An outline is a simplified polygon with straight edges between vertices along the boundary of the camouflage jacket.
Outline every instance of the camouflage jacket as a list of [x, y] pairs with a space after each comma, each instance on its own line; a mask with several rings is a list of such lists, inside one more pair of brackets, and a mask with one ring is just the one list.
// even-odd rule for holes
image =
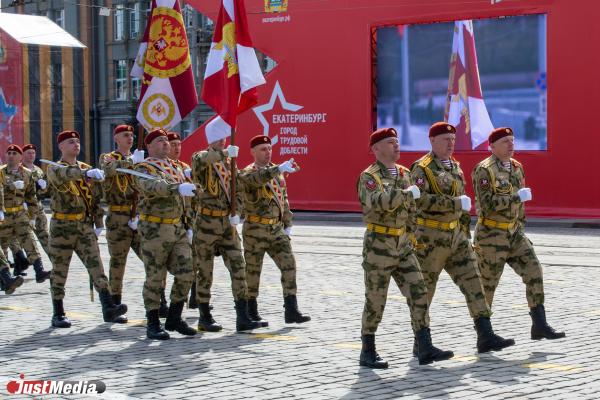
[[119, 168], [132, 169], [134, 165], [130, 158], [130, 154], [124, 155], [117, 151], [112, 152], [103, 154], [99, 158], [99, 168], [105, 172], [105, 180], [102, 184], [106, 203], [110, 205], [127, 206], [131, 206], [137, 201], [137, 193], [133, 184], [133, 176], [117, 172], [116, 169]]
[[394, 228], [406, 227], [408, 233], [415, 233], [416, 224], [416, 206], [411, 192], [403, 191], [412, 184], [408, 169], [400, 165], [396, 165], [398, 172], [398, 177], [392, 176], [383, 164], [377, 161], [361, 173], [357, 185], [358, 196], [362, 207], [364, 223], [372, 223]]
[[472, 178], [476, 196], [476, 207], [478, 216], [487, 218], [502, 222], [509, 222], [517, 221], [522, 228], [525, 221], [524, 206], [517, 193], [519, 189], [525, 187], [525, 176], [522, 164], [511, 158], [511, 166], [510, 170], [503, 167], [500, 161], [496, 156], [492, 155], [476, 165], [473, 171]]
[[36, 196], [38, 200], [50, 195], [49, 194], [49, 185], [47, 185], [45, 189], [41, 189], [41, 188], [37, 183], [39, 179], [46, 179], [44, 171], [41, 168], [34, 164], [32, 168], [26, 167], [28, 166], [23, 165], [24, 167], [29, 169], [32, 173], [32, 178], [36, 185]]
[[412, 179], [421, 191], [421, 196], [417, 201], [418, 217], [445, 222], [459, 220], [462, 228], [469, 236], [470, 214], [461, 209], [461, 202], [458, 197], [465, 194], [465, 178], [458, 161], [451, 157], [452, 164], [451, 168], [447, 168], [433, 152], [430, 152], [413, 163], [411, 167]]
[[134, 177], [135, 184], [139, 191], [140, 195], [138, 206], [138, 213], [156, 217], [172, 219], [179, 218], [184, 222], [185, 216], [185, 206], [183, 197], [179, 193], [178, 186], [186, 181], [184, 175], [170, 160], [148, 157], [143, 162], [139, 163], [134, 166], [135, 170], [150, 175], [160, 178], [155, 180], [138, 177]]
[[[197, 201], [200, 206], [214, 210], [230, 210], [231, 206], [230, 195], [231, 174], [230, 165], [230, 160], [224, 151], [219, 151], [209, 148], [207, 150], [196, 152], [192, 157], [192, 181], [201, 188], [197, 196]], [[238, 212], [242, 213], [242, 198], [239, 189], [236, 193], [237, 207]]]
[[[2, 177], [3, 195], [4, 209], [14, 208], [22, 206], [26, 203], [29, 216], [32, 216], [36, 214], [38, 210], [38, 203], [35, 190], [35, 182], [33, 178], [31, 170], [30, 170], [20, 164], [15, 170], [9, 170], [7, 165], [1, 165], [0, 170]], [[16, 181], [24, 181], [24, 189], [16, 189], [13, 184]]]
[[259, 168], [253, 163], [243, 169], [239, 174], [239, 180], [241, 184], [240, 190], [243, 194], [244, 212], [245, 216], [254, 215], [266, 218], [280, 218], [285, 228], [292, 226], [292, 214], [289, 207], [286, 182], [277, 165], [272, 163], [265, 167]]
[[89, 165], [79, 161], [75, 164], [71, 165], [61, 159], [58, 163], [66, 166], [64, 167], [49, 166], [47, 171], [48, 183], [51, 187], [51, 209], [54, 213], [73, 214], [85, 213], [88, 221], [93, 223], [97, 228], [104, 227], [103, 218], [104, 212], [100, 204], [102, 197], [102, 191], [100, 182], [96, 182], [86, 177], [86, 170], [93, 168]]

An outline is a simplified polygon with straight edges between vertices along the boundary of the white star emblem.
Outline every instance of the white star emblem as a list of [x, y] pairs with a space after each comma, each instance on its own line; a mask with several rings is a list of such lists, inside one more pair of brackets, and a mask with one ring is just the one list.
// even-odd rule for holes
[[[272, 94], [268, 103], [252, 108], [263, 127], [263, 135], [268, 136], [269, 134], [269, 123], [262, 113], [272, 110], [274, 106], [276, 98], [278, 98], [284, 110], [293, 111], [297, 111], [303, 108], [303, 106], [298, 105], [287, 102], [278, 81], [276, 81]], [[270, 139], [273, 146], [278, 142], [278, 136], [276, 135]]]

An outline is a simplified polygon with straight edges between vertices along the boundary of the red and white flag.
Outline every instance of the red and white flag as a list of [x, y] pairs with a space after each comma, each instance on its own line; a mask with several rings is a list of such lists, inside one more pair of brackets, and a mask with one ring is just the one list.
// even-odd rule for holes
[[208, 144], [231, 135], [231, 129], [235, 128], [237, 115], [247, 110], [257, 103], [257, 92], [256, 87], [265, 83], [250, 37], [244, 4], [243, 0], [222, 0], [215, 28], [213, 39], [208, 57], [201, 97], [219, 115], [206, 125], [205, 130]]
[[148, 130], [155, 128], [171, 129], [181, 121], [198, 103], [198, 99], [195, 86], [185, 26], [178, 0], [152, 0], [151, 11], [135, 62], [130, 76], [142, 78], [142, 85], [137, 114], [138, 121]]
[[457, 128], [455, 150], [485, 149], [489, 133], [494, 129], [484, 102], [481, 88], [472, 20], [455, 21], [453, 41], [453, 50], [450, 63], [450, 69], [445, 116], [445, 120]]

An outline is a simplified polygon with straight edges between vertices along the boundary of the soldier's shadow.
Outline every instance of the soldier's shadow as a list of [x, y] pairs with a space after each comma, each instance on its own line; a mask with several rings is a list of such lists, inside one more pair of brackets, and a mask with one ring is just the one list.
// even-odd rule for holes
[[[364, 367], [359, 367], [356, 380], [352, 385], [349, 392], [341, 398], [349, 400], [369, 395], [364, 389], [371, 386], [374, 390], [393, 393], [399, 397], [406, 396], [420, 396], [424, 399], [435, 398], [449, 398], [457, 387], [467, 388], [470, 383], [461, 381], [467, 374], [470, 379], [475, 379], [497, 385], [507, 386], [521, 383], [518, 378], [531, 373], [531, 364], [540, 363], [546, 361], [548, 356], [557, 353], [535, 352], [525, 359], [519, 360], [503, 360], [500, 352], [493, 354], [478, 355], [476, 360], [467, 364], [454, 367], [444, 367], [443, 362], [423, 366], [419, 365], [416, 358], [410, 359], [408, 371], [403, 376], [391, 377], [381, 377], [379, 371]], [[389, 367], [394, 369], [394, 364]]]

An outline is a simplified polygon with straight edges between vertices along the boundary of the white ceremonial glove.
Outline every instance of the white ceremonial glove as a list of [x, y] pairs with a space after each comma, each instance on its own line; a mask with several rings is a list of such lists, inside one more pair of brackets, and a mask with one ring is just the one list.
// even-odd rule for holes
[[98, 238], [99, 238], [101, 234], [104, 229], [105, 228], [95, 228], [94, 231], [97, 237]]
[[285, 234], [289, 237], [291, 237], [292, 229], [291, 225], [290, 227], [285, 228], [284, 230]]
[[144, 150], [142, 150], [136, 149], [133, 153], [131, 157], [132, 162], [135, 164], [142, 162], [145, 159]]
[[138, 227], [139, 217], [136, 216], [135, 218], [129, 220], [127, 224], [133, 231], [137, 230]]
[[411, 185], [405, 190], [412, 192], [413, 197], [415, 200], [420, 198], [420, 189], [415, 185]]
[[92, 179], [100, 181], [103, 181], [105, 177], [104, 172], [102, 170], [94, 168], [95, 169], [90, 169], [86, 171], [86, 176]]
[[18, 180], [13, 182], [13, 186], [18, 190], [22, 190], [24, 187], [24, 181]]
[[29, 219], [29, 224], [32, 229], [35, 229], [35, 224], [36, 220], [34, 219], [30, 220]]
[[236, 226], [236, 225], [240, 224], [240, 218], [237, 214], [233, 216], [229, 216], [229, 221], [232, 226]]
[[28, 209], [28, 204], [27, 203], [23, 203], [24, 210], [27, 211]]
[[3, 222], [5, 218], [4, 213], [3, 211], [0, 211], [0, 223], [2, 220]]
[[189, 244], [192, 245], [193, 239], [193, 231], [192, 229], [188, 229], [186, 232], [187, 239]]
[[188, 168], [184, 170], [184, 174], [186, 178], [191, 179], [191, 175], [192, 171], [190, 168]]
[[279, 172], [284, 173], [282, 172], [292, 173], [296, 172], [296, 171], [293, 165], [294, 163], [294, 159], [292, 158], [278, 165]]
[[239, 148], [238, 146], [229, 145], [226, 149], [226, 151], [229, 157], [234, 158], [235, 158], [238, 156]]
[[470, 198], [468, 196], [464, 195], [460, 196], [459, 197], [459, 198], [461, 202], [461, 206], [462, 210], [467, 211], [467, 212], [470, 211], [472, 203]]
[[195, 191], [196, 187], [194, 184], [190, 183], [183, 183], [178, 186], [178, 190], [181, 196], [187, 197], [191, 197], [195, 196]]
[[523, 202], [524, 202], [532, 200], [532, 196], [531, 189], [529, 188], [522, 188], [518, 190], [517, 193], [522, 203]]
[[43, 179], [38, 179], [37, 183], [39, 186], [41, 190], [45, 190], [47, 186], [47, 182]]

